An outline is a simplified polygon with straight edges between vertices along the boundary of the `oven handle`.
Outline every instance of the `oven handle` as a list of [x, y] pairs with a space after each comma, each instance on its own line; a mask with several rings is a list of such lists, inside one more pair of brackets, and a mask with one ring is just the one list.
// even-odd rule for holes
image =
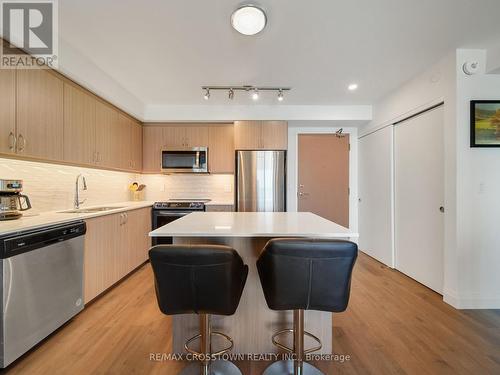
[[176, 212], [162, 211], [158, 211], [154, 213], [157, 216], [165, 216], [172, 217], [176, 216], [180, 217], [185, 216], [193, 212]]

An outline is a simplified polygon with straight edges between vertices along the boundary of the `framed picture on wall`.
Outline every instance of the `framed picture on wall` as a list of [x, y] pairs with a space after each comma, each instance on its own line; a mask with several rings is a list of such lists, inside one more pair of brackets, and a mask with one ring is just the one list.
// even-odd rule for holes
[[471, 147], [500, 147], [500, 100], [473, 100], [471, 103], [470, 113], [471, 117]]

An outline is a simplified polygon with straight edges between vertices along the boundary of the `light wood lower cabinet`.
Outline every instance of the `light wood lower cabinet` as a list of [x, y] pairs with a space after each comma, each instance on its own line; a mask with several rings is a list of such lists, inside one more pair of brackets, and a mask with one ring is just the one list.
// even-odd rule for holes
[[86, 304], [147, 260], [150, 241], [148, 234], [151, 229], [151, 210], [149, 207], [116, 214], [107, 215], [86, 220], [87, 228], [85, 239], [84, 282], [84, 298]]

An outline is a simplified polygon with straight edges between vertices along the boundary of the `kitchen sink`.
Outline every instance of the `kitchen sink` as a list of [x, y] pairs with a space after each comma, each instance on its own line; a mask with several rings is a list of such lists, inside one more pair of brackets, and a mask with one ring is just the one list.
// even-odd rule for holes
[[88, 208], [74, 209], [62, 211], [58, 212], [60, 213], [92, 213], [108, 211], [118, 209], [125, 208], [123, 207], [96, 207], [94, 208]]

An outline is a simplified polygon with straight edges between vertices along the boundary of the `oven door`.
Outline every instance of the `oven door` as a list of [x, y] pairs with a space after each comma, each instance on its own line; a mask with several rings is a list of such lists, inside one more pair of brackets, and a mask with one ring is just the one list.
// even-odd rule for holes
[[162, 151], [162, 169], [163, 173], [208, 173], [208, 147], [196, 147], [196, 148], [177, 150], [166, 150]]
[[[154, 230], [172, 222], [191, 213], [190, 211], [173, 211], [157, 210], [153, 210], [152, 226]], [[173, 237], [152, 237], [152, 246], [163, 244], [173, 244]]]

